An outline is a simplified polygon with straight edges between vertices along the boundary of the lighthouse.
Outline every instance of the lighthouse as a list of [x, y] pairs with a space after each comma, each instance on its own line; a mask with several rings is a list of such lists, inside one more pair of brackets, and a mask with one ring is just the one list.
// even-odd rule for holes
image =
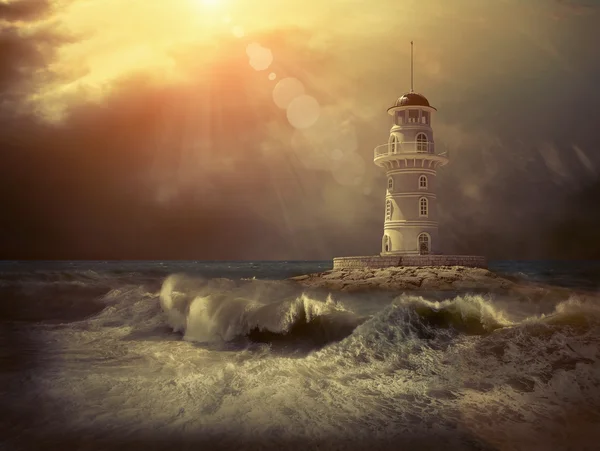
[[411, 90], [399, 97], [387, 111], [393, 120], [388, 142], [374, 148], [374, 163], [386, 171], [385, 214], [380, 256], [410, 255], [427, 255], [440, 253], [440, 245], [438, 237], [437, 193], [437, 169], [449, 162], [446, 154], [437, 153], [432, 125], [436, 110], [424, 95], [414, 92], [413, 85], [413, 42], [411, 42]]
[[381, 268], [405, 266], [437, 267], [444, 266], [463, 266], [487, 268], [487, 261], [484, 256], [474, 255], [442, 255], [438, 234], [437, 193], [437, 170], [449, 162], [447, 152], [437, 152], [433, 129], [433, 120], [436, 110], [424, 95], [414, 92], [413, 42], [411, 42], [411, 90], [399, 97], [387, 111], [393, 119], [388, 141], [374, 148], [374, 163], [385, 170], [386, 180], [383, 232], [380, 255], [333, 257], [333, 270], [349, 270], [367, 268]]

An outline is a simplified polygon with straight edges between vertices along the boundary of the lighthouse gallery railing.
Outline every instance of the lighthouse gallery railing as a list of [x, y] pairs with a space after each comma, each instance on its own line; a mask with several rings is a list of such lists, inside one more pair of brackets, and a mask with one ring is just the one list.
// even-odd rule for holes
[[435, 143], [431, 142], [416, 141], [414, 142], [392, 142], [377, 146], [374, 150], [374, 158], [398, 154], [434, 154], [435, 148]]

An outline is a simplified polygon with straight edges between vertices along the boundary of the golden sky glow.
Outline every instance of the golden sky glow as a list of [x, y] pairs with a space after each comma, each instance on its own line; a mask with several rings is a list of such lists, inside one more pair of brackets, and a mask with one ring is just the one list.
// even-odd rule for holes
[[[298, 1], [259, 0], [250, 2], [245, 0], [86, 0], [55, 0], [55, 14], [37, 25], [38, 28], [52, 26], [73, 37], [72, 42], [62, 44], [49, 68], [61, 80], [57, 83], [37, 86], [31, 98], [48, 118], [58, 118], [68, 103], [82, 96], [91, 100], [99, 100], [105, 94], [111, 82], [134, 72], [152, 73], [157, 79], [171, 82], [197, 76], [189, 73], [187, 65], [182, 63], [181, 55], [188, 52], [186, 59], [193, 59], [197, 66], [220, 58], [221, 44], [237, 38], [240, 53], [255, 38], [292, 29], [307, 31], [302, 50], [315, 52], [325, 50], [337, 41], [356, 41], [365, 36], [379, 36], [389, 31], [390, 24], [375, 23], [381, 12], [376, 8], [365, 8], [364, 2], [333, 0], [324, 9], [318, 0]], [[401, 8], [391, 6], [391, 11], [409, 13], [413, 10], [410, 1]], [[396, 17], [397, 26], [405, 26], [409, 23], [407, 14], [401, 14]], [[288, 54], [289, 59], [296, 59], [296, 55]], [[348, 14], [348, 8], [355, 13]]]
[[[231, 41], [237, 39], [238, 52], [243, 52], [249, 43], [268, 45], [261, 42], [262, 37], [285, 36], [291, 29], [305, 34], [293, 45], [298, 52], [311, 52], [317, 59], [320, 52], [324, 54], [350, 77], [373, 77], [376, 70], [387, 71], [391, 62], [406, 57], [406, 41], [415, 38], [418, 44], [417, 61], [419, 74], [436, 81], [461, 68], [469, 70], [473, 64], [462, 55], [451, 55], [442, 47], [453, 47], [455, 53], [462, 35], [486, 34], [485, 46], [506, 36], [519, 34], [565, 65], [563, 58], [543, 35], [550, 15], [560, 13], [560, 5], [545, 11], [542, 0], [535, 0], [521, 7], [518, 17], [508, 10], [504, 1], [499, 5], [471, 0], [459, 0], [460, 5], [437, 1], [383, 0], [373, 3], [356, 0], [329, 0], [326, 8], [321, 0], [168, 0], [54, 0], [54, 13], [43, 21], [22, 29], [22, 34], [50, 26], [72, 37], [70, 42], [61, 44], [49, 67], [57, 82], [35, 85], [31, 98], [46, 117], [57, 119], [69, 103], [77, 99], [99, 100], [107, 93], [111, 82], [129, 74], [144, 72], [163, 82], [185, 81], [203, 75], [189, 70], [191, 66], [209, 68], [211, 63], [224, 57], [225, 43], [229, 52], [236, 51]], [[309, 79], [323, 67], [294, 67], [294, 60], [301, 59], [288, 44], [273, 60]], [[341, 84], [331, 71], [318, 81], [325, 90], [330, 83]], [[470, 49], [463, 49], [466, 55], [476, 53], [482, 44], [472, 39]], [[513, 52], [511, 64], [523, 56], [521, 52], [507, 45]], [[540, 12], [545, 16], [546, 21], [539, 21]], [[457, 78], [451, 77], [447, 82], [455, 83]], [[380, 66], [371, 65], [375, 58]]]
[[157, 0], [132, 0], [125, 2], [118, 0], [80, 0], [59, 8], [59, 13], [50, 19], [66, 32], [82, 38], [61, 47], [51, 69], [60, 74], [68, 81], [55, 86], [44, 87], [37, 95], [53, 103], [71, 93], [83, 90], [93, 97], [101, 96], [108, 83], [128, 73], [142, 71], [153, 72], [159, 77], [171, 79], [184, 76], [171, 54], [183, 46], [203, 44], [205, 49], [209, 49], [219, 35], [225, 33], [227, 26], [223, 20], [222, 5], [208, 5], [196, 0], [172, 0], [168, 2]]

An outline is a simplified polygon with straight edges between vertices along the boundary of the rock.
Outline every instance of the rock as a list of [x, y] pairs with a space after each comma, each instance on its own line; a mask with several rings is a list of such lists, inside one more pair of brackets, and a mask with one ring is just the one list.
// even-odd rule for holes
[[518, 279], [510, 280], [485, 269], [468, 267], [389, 267], [377, 269], [372, 268], [335, 270], [312, 274], [293, 277], [288, 280], [307, 288], [346, 292], [390, 291], [400, 293], [420, 290], [425, 291], [481, 292], [507, 295], [517, 300], [529, 302], [540, 302], [548, 300], [560, 301], [569, 297], [574, 292], [563, 288], [550, 286]]
[[316, 274], [296, 277], [289, 279], [311, 288], [322, 288], [334, 291], [356, 292], [374, 290], [398, 291], [409, 290], [497, 290], [510, 291], [516, 284], [485, 269], [479, 268], [443, 266], [445, 267], [391, 267], [376, 269], [371, 268], [334, 270]]
[[408, 287], [412, 286], [416, 287], [420, 287], [423, 281], [421, 278], [413, 276], [406, 276], [401, 279], [404, 285]]
[[469, 280], [457, 280], [452, 283], [452, 287], [455, 289], [460, 290], [465, 290], [474, 289], [478, 287], [478, 285], [475, 281]]
[[421, 284], [419, 288], [429, 290], [442, 290], [444, 291], [453, 289], [451, 284], [443, 280], [432, 277], [427, 277], [429, 278], [424, 279]]
[[321, 285], [323, 287], [328, 289], [332, 291], [348, 291], [343, 289], [348, 284], [338, 280], [333, 280], [331, 281], [325, 281], [325, 284]]

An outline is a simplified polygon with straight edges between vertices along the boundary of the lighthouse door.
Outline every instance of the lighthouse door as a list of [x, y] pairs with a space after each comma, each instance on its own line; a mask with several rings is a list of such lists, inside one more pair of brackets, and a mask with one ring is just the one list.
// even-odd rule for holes
[[430, 253], [430, 238], [428, 234], [424, 233], [423, 233], [419, 235], [418, 240], [418, 244], [419, 254], [422, 255], [426, 255]]

